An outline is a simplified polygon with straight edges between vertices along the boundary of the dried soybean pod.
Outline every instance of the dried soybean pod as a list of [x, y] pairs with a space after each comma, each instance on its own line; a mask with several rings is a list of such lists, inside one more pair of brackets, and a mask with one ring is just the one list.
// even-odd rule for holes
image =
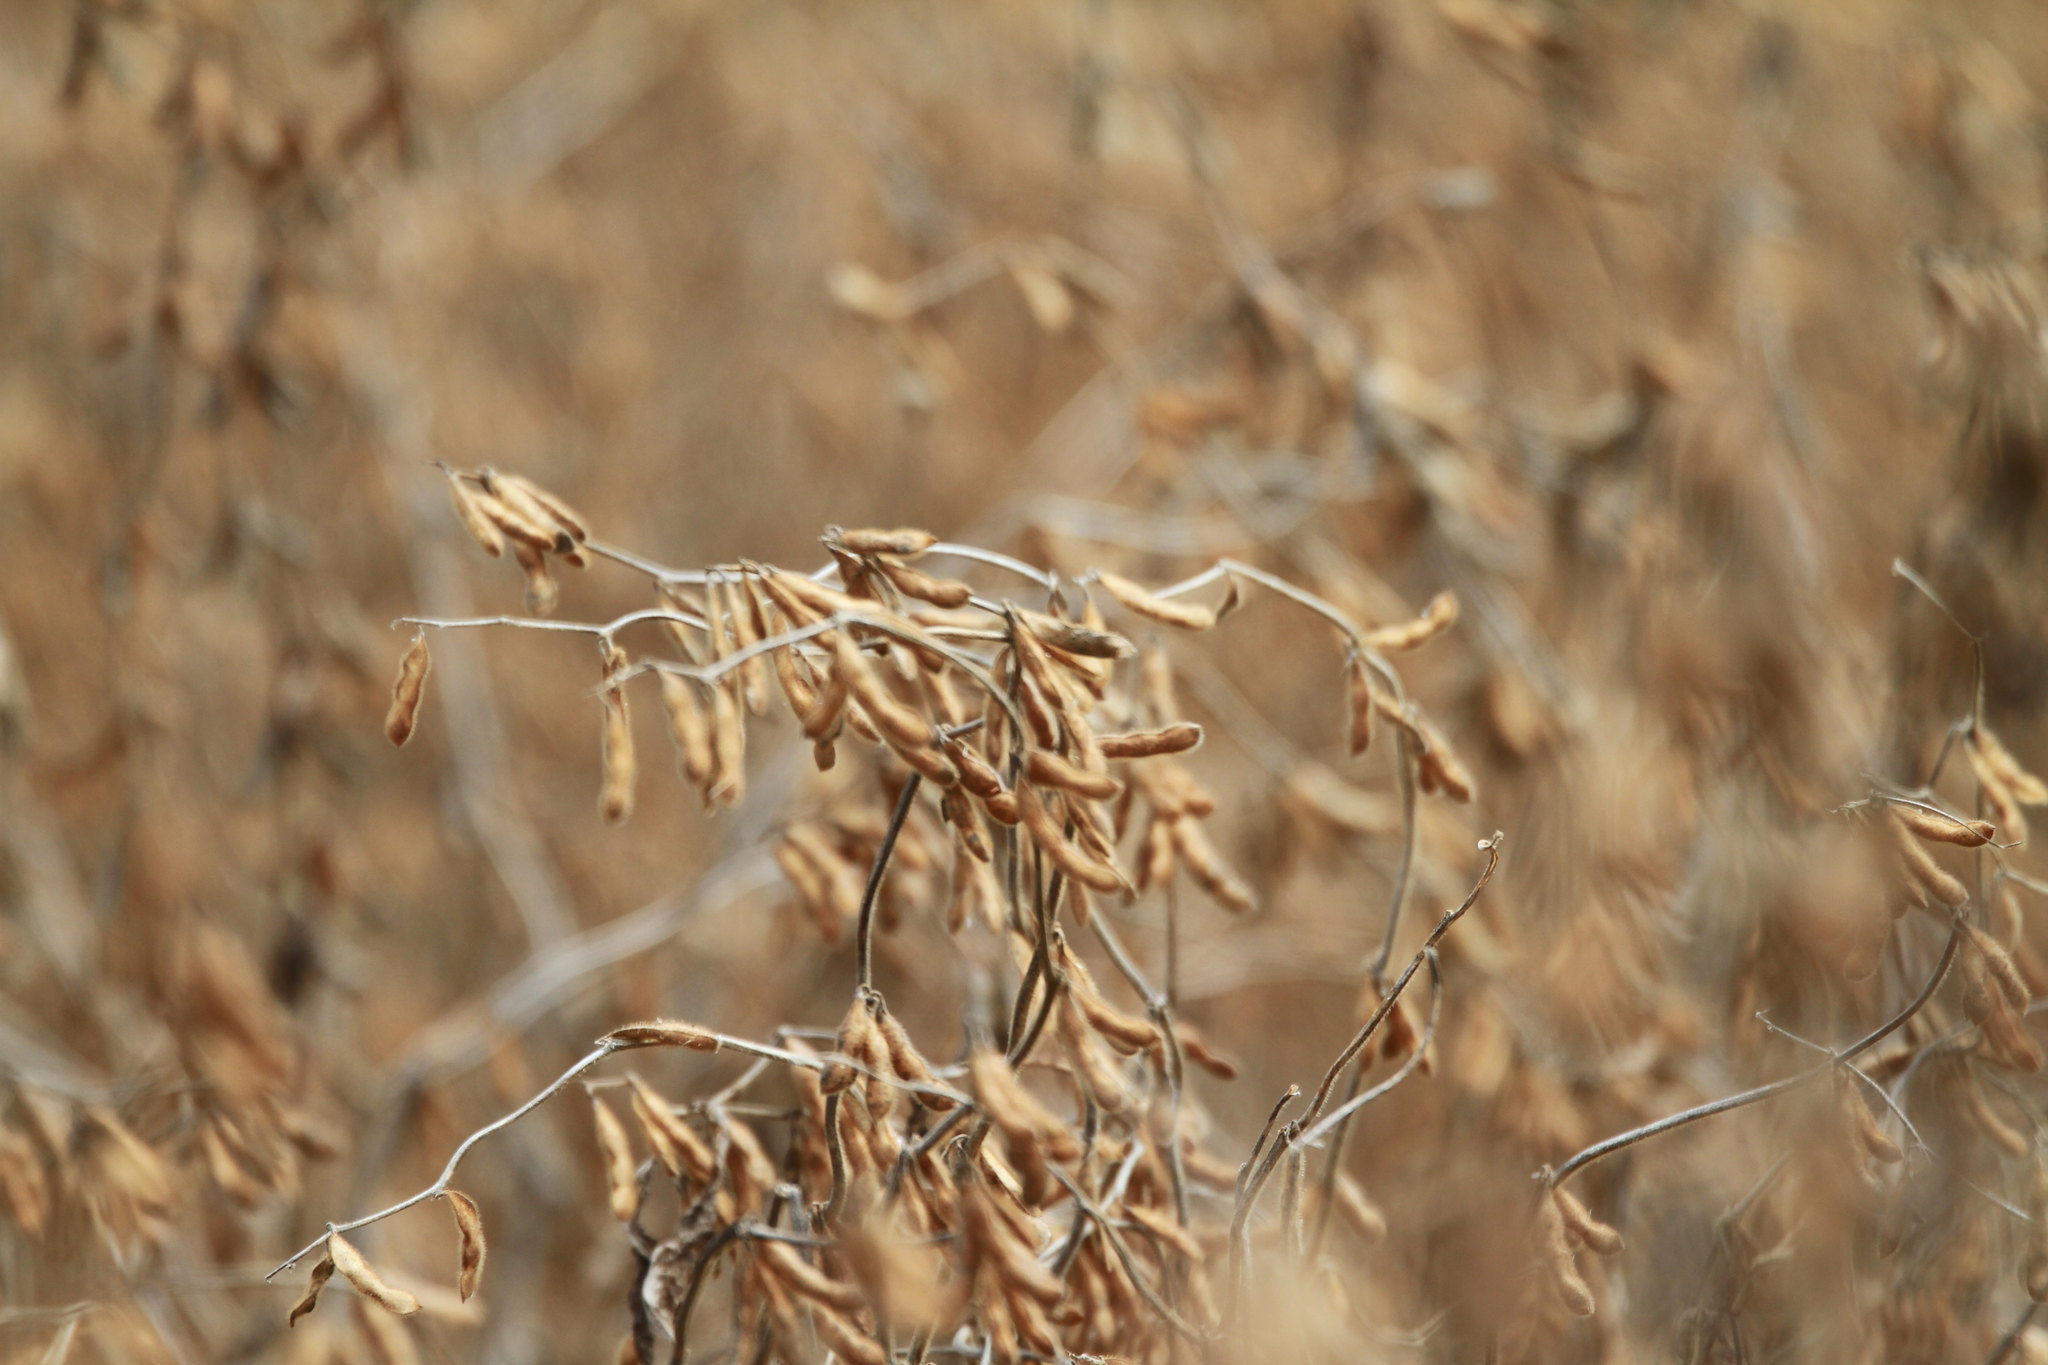
[[1595, 1304], [1591, 1291], [1578, 1269], [1560, 1205], [1555, 1199], [1544, 1199], [1540, 1201], [1538, 1216], [1541, 1244], [1540, 1250], [1561, 1299], [1569, 1311], [1580, 1317], [1593, 1316]]
[[671, 1175], [686, 1175], [694, 1179], [706, 1179], [716, 1167], [716, 1156], [708, 1145], [678, 1117], [664, 1100], [636, 1076], [628, 1076], [633, 1111], [658, 1160]]
[[870, 720], [894, 747], [901, 749], [922, 749], [933, 741], [933, 728], [926, 718], [894, 697], [887, 685], [851, 638], [851, 632], [841, 631], [836, 648], [835, 669]]
[[1369, 749], [1374, 734], [1377, 711], [1376, 690], [1368, 666], [1362, 657], [1353, 655], [1348, 667], [1349, 730], [1348, 741], [1350, 755], [1357, 758]]
[[656, 1046], [679, 1046], [698, 1051], [713, 1052], [720, 1050], [722, 1042], [718, 1033], [684, 1021], [663, 1019], [623, 1026], [605, 1035], [600, 1041], [612, 1045], [615, 1050]]
[[392, 700], [385, 723], [386, 736], [396, 746], [403, 746], [413, 733], [426, 679], [432, 665], [423, 631], [416, 635], [402, 659], [392, 692]]
[[306, 1292], [290, 1311], [288, 1318], [288, 1328], [294, 1328], [301, 1317], [313, 1311], [316, 1306], [321, 1290], [334, 1273], [335, 1267], [331, 1254], [324, 1254], [311, 1271]]
[[1903, 1150], [1879, 1126], [1864, 1103], [1856, 1094], [1852, 1085], [1844, 1083], [1838, 1087], [1846, 1111], [1858, 1140], [1867, 1155], [1881, 1162], [1894, 1163], [1903, 1160]]
[[526, 573], [526, 606], [536, 616], [550, 616], [559, 602], [559, 588], [548, 566], [545, 554], [524, 541], [515, 539], [513, 543], [514, 556]]
[[936, 577], [909, 566], [885, 559], [877, 562], [884, 576], [904, 595], [948, 610], [966, 606], [973, 595], [968, 585], [957, 580]]
[[1220, 904], [1233, 912], [1246, 913], [1257, 907], [1253, 892], [1222, 859], [1197, 820], [1183, 818], [1173, 821], [1172, 832], [1178, 854], [1194, 879]]
[[619, 823], [629, 817], [633, 808], [637, 769], [626, 699], [622, 687], [615, 685], [601, 693], [604, 714], [601, 750], [603, 777], [599, 806], [602, 817], [607, 823]]
[[520, 476], [487, 469], [479, 472], [485, 476], [487, 489], [519, 515], [551, 532], [551, 548], [558, 553], [568, 553], [587, 538], [582, 518], [559, 498]]
[[729, 808], [738, 804], [745, 795], [745, 729], [736, 687], [728, 685], [714, 685], [711, 690], [712, 711], [713, 775], [706, 789], [706, 806]]
[[466, 1195], [458, 1191], [449, 1190], [447, 1196], [460, 1238], [459, 1264], [457, 1287], [460, 1300], [465, 1302], [474, 1294], [480, 1280], [487, 1248], [479, 1211], [475, 1203]]
[[597, 1138], [605, 1163], [610, 1210], [620, 1222], [630, 1222], [637, 1214], [639, 1201], [635, 1174], [636, 1166], [626, 1129], [616, 1115], [593, 1091], [590, 1095]]
[[1455, 594], [1445, 590], [1433, 598], [1420, 617], [1413, 621], [1369, 632], [1364, 638], [1365, 647], [1379, 653], [1397, 653], [1415, 649], [1455, 623], [1458, 616], [1458, 604]]
[[1383, 1213], [1374, 1205], [1360, 1185], [1349, 1175], [1339, 1174], [1334, 1188], [1335, 1206], [1344, 1216], [1361, 1239], [1368, 1244], [1375, 1244], [1386, 1236], [1387, 1226]]
[[2000, 777], [2019, 803], [2036, 806], [2048, 805], [2048, 782], [2025, 769], [1995, 733], [1981, 724], [1973, 724], [1967, 737], [1969, 751], [1980, 758], [1986, 769]]
[[330, 1232], [328, 1239], [328, 1255], [332, 1258], [334, 1266], [359, 1293], [395, 1314], [405, 1316], [418, 1312], [420, 1305], [418, 1299], [410, 1293], [387, 1284], [352, 1245], [338, 1232]]
[[[725, 586], [737, 648], [743, 650], [755, 645], [763, 638], [758, 603], [749, 575], [743, 574]], [[755, 654], [742, 661], [739, 667], [742, 689], [747, 708], [755, 716], [766, 716], [768, 702], [767, 661], [761, 654]]]
[[501, 476], [487, 466], [476, 473], [485, 495], [477, 501], [477, 506], [516, 547], [523, 546], [537, 555], [574, 548], [574, 539], [552, 523], [545, 513], [529, 500], [503, 495]]
[[[1016, 790], [1016, 802], [1021, 822], [1059, 870], [1096, 890], [1109, 894], [1122, 891], [1126, 884], [1123, 874], [1111, 863], [1100, 862], [1091, 858], [1065, 837], [1058, 820], [1052, 814], [1034, 786], [1025, 783]], [[991, 805], [991, 814], [1000, 820], [1001, 814]]]
[[1563, 1222], [1571, 1235], [1600, 1255], [1614, 1255], [1623, 1250], [1623, 1239], [1615, 1228], [1595, 1218], [1585, 1204], [1569, 1191], [1560, 1186], [1553, 1188], [1552, 1194]]
[[687, 779], [701, 790], [709, 783], [714, 767], [712, 731], [696, 693], [696, 683], [681, 675], [664, 671], [658, 674], [665, 707], [669, 715], [672, 738]]
[[1112, 573], [1102, 572], [1097, 575], [1097, 581], [1107, 593], [1128, 610], [1159, 623], [1192, 630], [1205, 630], [1213, 627], [1217, 620], [1215, 610], [1204, 606], [1162, 598], [1132, 581]]
[[1112, 800], [1122, 793], [1124, 784], [1105, 774], [1087, 770], [1049, 749], [1033, 748], [1027, 752], [1026, 771], [1031, 780], [1040, 784], [1074, 792], [1091, 800]]
[[[877, 1024], [885, 1044], [892, 1069], [904, 1080], [928, 1086], [938, 1086], [938, 1080], [898, 1019], [884, 1007], [878, 1015]], [[942, 1112], [953, 1109], [956, 1102], [946, 1096], [917, 1092], [912, 1096], [918, 1103], [929, 1109]]]
[[1199, 746], [1204, 738], [1202, 726], [1188, 722], [1178, 722], [1153, 730], [1100, 736], [1098, 742], [1102, 756], [1107, 759], [1122, 760], [1139, 759], [1187, 752]]
[[1178, 863], [1172, 827], [1176, 817], [1166, 816], [1155, 811], [1149, 818], [1141, 841], [1137, 885], [1140, 891], [1167, 886], [1173, 879]]
[[1922, 839], [1965, 847], [1980, 847], [1990, 842], [1996, 831], [1988, 822], [1974, 820], [1970, 821], [1918, 806], [1894, 802], [1890, 804], [1890, 810], [1911, 833]]
[[485, 509], [484, 500], [489, 496], [470, 486], [467, 480], [444, 462], [441, 467], [449, 482], [451, 498], [461, 524], [478, 546], [490, 557], [497, 558], [503, 555], [503, 536]]
[[1951, 908], [1963, 906], [1969, 898], [1969, 893], [1961, 882], [1936, 863], [1930, 854], [1911, 834], [1907, 826], [1892, 809], [1886, 823], [1893, 836], [1893, 843], [1910, 881], [1925, 895]]
[[915, 528], [864, 528], [848, 530], [827, 527], [828, 543], [835, 543], [842, 548], [856, 555], [883, 555], [914, 556], [922, 553], [937, 542], [937, 536], [927, 531]]

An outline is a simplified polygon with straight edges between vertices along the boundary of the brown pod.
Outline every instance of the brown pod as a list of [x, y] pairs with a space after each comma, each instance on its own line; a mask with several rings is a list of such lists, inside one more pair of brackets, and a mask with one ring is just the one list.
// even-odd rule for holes
[[622, 687], [612, 686], [601, 694], [604, 712], [601, 750], [603, 779], [599, 802], [601, 816], [608, 823], [619, 823], [629, 817], [633, 808], [637, 769], [626, 699]]
[[1469, 804], [1475, 797], [1476, 785], [1470, 773], [1438, 731], [1418, 717], [1416, 723], [1417, 732], [1423, 737], [1426, 746], [1416, 759], [1418, 784], [1425, 793], [1440, 791], [1452, 800]]
[[822, 686], [817, 690], [813, 704], [799, 719], [806, 737], [815, 742], [828, 742], [837, 736], [842, 725], [849, 694], [846, 676], [835, 666], [827, 665]]
[[514, 556], [527, 574], [525, 599], [528, 610], [535, 615], [544, 617], [552, 614], [559, 602], [559, 587], [550, 570], [544, 553], [521, 540], [513, 540]]
[[1124, 790], [1122, 783], [1106, 774], [1090, 770], [1069, 760], [1052, 750], [1032, 748], [1026, 754], [1026, 773], [1036, 783], [1073, 792], [1091, 801], [1115, 800]]
[[1591, 1317], [1595, 1310], [1595, 1302], [1590, 1289], [1577, 1267], [1572, 1245], [1558, 1201], [1544, 1198], [1539, 1205], [1540, 1252], [1550, 1273], [1553, 1284], [1566, 1308], [1576, 1316]]
[[800, 658], [793, 644], [772, 651], [773, 665], [778, 682], [794, 716], [800, 721], [816, 704], [819, 693], [809, 674], [808, 664]]
[[727, 685], [714, 686], [712, 692], [713, 778], [707, 789], [707, 804], [720, 808], [730, 808], [743, 801], [745, 789], [745, 730], [736, 688], [728, 681]]
[[858, 1287], [831, 1279], [815, 1267], [804, 1261], [793, 1246], [776, 1240], [763, 1238], [756, 1241], [755, 1249], [767, 1269], [790, 1289], [800, 1295], [844, 1312], [859, 1312], [864, 1305], [864, 1299]]
[[926, 530], [906, 527], [889, 529], [873, 528], [844, 529], [827, 528], [827, 541], [855, 555], [882, 555], [917, 556], [937, 542], [937, 536]]
[[523, 498], [515, 493], [508, 494], [503, 485], [503, 477], [487, 467], [476, 472], [486, 496], [478, 501], [478, 508], [517, 546], [523, 546], [537, 554], [573, 549], [576, 541], [553, 522], [551, 518], [529, 498]]
[[1858, 1141], [1868, 1156], [1885, 1163], [1895, 1163], [1903, 1160], [1903, 1150], [1877, 1123], [1867, 1107], [1849, 1084], [1842, 1084], [1839, 1088], [1842, 1101]]
[[1963, 883], [1939, 866], [1919, 841], [1913, 837], [1908, 827], [1893, 808], [1886, 823], [1893, 836], [1893, 842], [1909, 881], [1922, 895], [1951, 908], [1959, 907], [1967, 903], [1969, 894]]
[[1369, 749], [1375, 730], [1375, 719], [1378, 713], [1376, 690], [1369, 668], [1362, 659], [1354, 656], [1348, 667], [1349, 728], [1348, 733], [1349, 754], [1357, 758]]
[[1250, 888], [1228, 865], [1210, 842], [1204, 829], [1197, 820], [1183, 818], [1172, 822], [1172, 832], [1178, 854], [1193, 878], [1223, 907], [1237, 913], [1248, 913], [1256, 908], [1256, 899]]
[[[1058, 819], [1054, 817], [1034, 786], [1022, 785], [1015, 794], [1020, 821], [1035, 841], [1060, 871], [1105, 894], [1118, 893], [1125, 889], [1126, 879], [1113, 863], [1100, 862], [1089, 857], [1065, 837]], [[1001, 816], [991, 803], [991, 814], [1000, 820]]]
[[[744, 650], [758, 643], [763, 637], [759, 615], [759, 607], [749, 577], [743, 576], [733, 583], [723, 584], [731, 619], [736, 649]], [[742, 691], [747, 708], [756, 717], [766, 715], [768, 703], [767, 658], [755, 653], [739, 663]]]
[[1453, 593], [1445, 590], [1432, 599], [1421, 616], [1415, 620], [1369, 632], [1363, 639], [1364, 647], [1379, 653], [1398, 653], [1415, 649], [1455, 623], [1459, 614], [1457, 599]]
[[1996, 832], [1995, 827], [1985, 821], [1975, 820], [1968, 821], [1920, 806], [1891, 803], [1890, 810], [1910, 832], [1922, 839], [1965, 847], [1980, 847], [1990, 842]]
[[701, 790], [709, 785], [715, 765], [712, 730], [697, 695], [697, 684], [683, 675], [663, 671], [658, 673], [664, 704], [670, 720], [671, 737], [684, 772], [690, 783]]
[[719, 1035], [714, 1032], [680, 1020], [656, 1020], [624, 1026], [605, 1035], [600, 1041], [611, 1045], [617, 1050], [658, 1046], [679, 1046], [699, 1051], [716, 1052], [722, 1045]]
[[480, 472], [486, 477], [488, 490], [521, 515], [554, 532], [553, 550], [566, 554], [588, 538], [583, 519], [560, 498], [521, 476], [486, 469]]
[[836, 672], [845, 678], [847, 686], [870, 720], [893, 746], [899, 748], [925, 748], [933, 742], [933, 726], [925, 717], [896, 698], [882, 678], [851, 638], [850, 632], [840, 632], [835, 656]]
[[620, 1222], [631, 1222], [637, 1213], [639, 1204], [636, 1176], [637, 1167], [626, 1130], [614, 1112], [594, 1092], [590, 1095], [598, 1143], [604, 1159], [610, 1211]]
[[1184, 1057], [1220, 1080], [1233, 1082], [1240, 1073], [1240, 1067], [1234, 1059], [1216, 1049], [1202, 1033], [1185, 1021], [1176, 1021], [1174, 1029]]
[[1369, 1245], [1377, 1243], [1386, 1236], [1387, 1226], [1384, 1215], [1350, 1175], [1339, 1174], [1334, 1187], [1334, 1205], [1361, 1239]]
[[480, 1280], [487, 1248], [479, 1211], [475, 1203], [465, 1194], [450, 1189], [447, 1195], [460, 1238], [457, 1290], [460, 1300], [466, 1302], [475, 1292]]
[[1987, 769], [2001, 778], [2019, 803], [2034, 806], [2048, 805], [2048, 783], [2024, 768], [1994, 732], [1980, 723], [1973, 725], [1966, 738], [1969, 751], [1980, 758]]
[[1137, 648], [1123, 635], [1094, 629], [1043, 613], [1015, 609], [1018, 617], [1042, 643], [1085, 658], [1114, 660], [1134, 657]]
[[657, 1159], [671, 1176], [686, 1176], [698, 1180], [708, 1179], [717, 1166], [715, 1153], [673, 1110], [663, 1099], [636, 1076], [628, 1076], [632, 1107], [641, 1129]]
[[835, 945], [844, 937], [844, 920], [832, 900], [830, 881], [824, 869], [819, 868], [801, 847], [784, 838], [776, 844], [772, 856], [796, 892], [800, 906], [812, 920], [827, 943]]
[[357, 1249], [338, 1232], [331, 1232], [327, 1239], [328, 1254], [332, 1259], [334, 1267], [360, 1294], [397, 1315], [407, 1316], [419, 1311], [419, 1300], [408, 1292], [385, 1283]]
[[1097, 574], [1097, 581], [1106, 592], [1128, 610], [1153, 621], [1189, 630], [1204, 630], [1214, 627], [1218, 618], [1215, 610], [1205, 606], [1160, 597], [1132, 581], [1108, 572]]
[[941, 796], [941, 814], [956, 832], [960, 843], [972, 857], [987, 863], [991, 857], [981, 821], [974, 804], [965, 793], [948, 789]]
[[1155, 813], [1149, 817], [1141, 842], [1136, 886], [1141, 892], [1156, 887], [1167, 887], [1176, 873], [1178, 860], [1175, 848], [1173, 829], [1174, 818]]
[[1122, 760], [1139, 759], [1186, 752], [1199, 746], [1205, 737], [1201, 725], [1188, 722], [1179, 722], [1153, 730], [1099, 736], [1098, 741], [1101, 754], [1105, 759]]
[[[939, 1081], [897, 1018], [885, 1009], [877, 1017], [877, 1025], [885, 1045], [891, 1067], [897, 1075], [905, 1080], [928, 1086], [938, 1086]], [[927, 1108], [942, 1112], [953, 1109], [957, 1102], [945, 1096], [914, 1091], [914, 1099]]]
[[426, 679], [432, 665], [423, 631], [416, 635], [402, 659], [392, 690], [392, 699], [385, 723], [387, 737], [394, 746], [403, 746], [413, 733]]
[[1559, 1185], [1553, 1188], [1552, 1193], [1565, 1227], [1572, 1236], [1598, 1254], [1606, 1256], [1617, 1254], [1623, 1250], [1623, 1239], [1615, 1228], [1595, 1218], [1585, 1204], [1568, 1190]]
[[463, 476], [445, 464], [441, 466], [449, 482], [451, 498], [460, 523], [475, 542], [489, 557], [500, 558], [504, 549], [503, 536], [483, 505], [489, 496], [470, 486]]
[[888, 560], [879, 560], [878, 565], [885, 577], [904, 595], [949, 610], [967, 606], [972, 596], [972, 591], [968, 585], [957, 580], [935, 577], [912, 567]]
[[306, 1292], [290, 1311], [288, 1317], [288, 1328], [295, 1328], [297, 1321], [316, 1307], [321, 1290], [334, 1273], [335, 1264], [331, 1254], [324, 1254], [311, 1271]]

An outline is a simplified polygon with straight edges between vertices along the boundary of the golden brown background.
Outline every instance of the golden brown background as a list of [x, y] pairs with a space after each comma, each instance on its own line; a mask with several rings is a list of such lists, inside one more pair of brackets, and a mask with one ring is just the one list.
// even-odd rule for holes
[[[1471, 880], [1473, 837], [1508, 832], [1503, 878], [1452, 941], [1440, 1064], [1360, 1123], [1352, 1159], [1393, 1229], [1325, 1308], [1333, 1358], [1474, 1360], [1525, 1264], [1500, 1225], [1534, 1168], [1602, 1135], [1805, 1062], [1752, 1014], [1822, 1041], [1851, 1038], [1921, 979], [1935, 931], [1909, 919], [1877, 977], [1851, 983], [1841, 962], [1889, 923], [1879, 878], [1832, 810], [1884, 778], [1915, 784], [1972, 696], [1964, 639], [1890, 571], [1904, 556], [1984, 639], [1987, 718], [2034, 769], [2048, 763], [2048, 448], [2041, 430], [2044, 20], [2023, 3], [1174, 3], [932, 3], [13, 1], [0, 8], [0, 1072], [10, 1150], [43, 1173], [46, 1209], [11, 1183], [0, 1235], [0, 1357], [80, 1360], [611, 1359], [630, 1260], [604, 1209], [584, 1115], [567, 1099], [477, 1152], [464, 1176], [495, 1234], [484, 1307], [387, 1331], [333, 1302], [290, 1334], [263, 1272], [322, 1227], [426, 1184], [462, 1134], [535, 1089], [609, 1026], [668, 1010], [743, 1033], [837, 1019], [850, 970], [783, 903], [763, 839], [801, 794], [784, 724], [762, 730], [750, 804], [713, 821], [652, 760], [630, 825], [601, 825], [588, 642], [507, 632], [441, 636], [420, 738], [398, 753], [379, 731], [401, 614], [519, 611], [518, 576], [470, 550], [429, 460], [517, 469], [571, 499], [613, 541], [678, 566], [749, 557], [808, 567], [821, 526], [909, 523], [1075, 569], [1098, 562], [1162, 582], [1232, 553], [1311, 585], [1368, 620], [1397, 620], [1448, 586], [1466, 614], [1407, 676], [1481, 774], [1476, 809], [1425, 803], [1411, 938]], [[1783, 1112], [1750, 1112], [1627, 1158], [1624, 1257], [1604, 1267], [1602, 1315], [1541, 1347], [1554, 1360], [1982, 1360], [2022, 1307], [2015, 1265], [2028, 1167], [1972, 1134], [1935, 1077], [1913, 1110], [1935, 1151], [1873, 1194]], [[1184, 977], [1189, 1013], [1251, 1063], [1241, 1081], [1201, 1084], [1231, 1162], [1285, 1083], [1311, 1083], [1352, 1028], [1358, 966], [1381, 926], [1398, 821], [1383, 757], [1355, 767], [1349, 827], [1297, 793], [1310, 761], [1341, 768], [1341, 670], [1326, 632], [1258, 597], [1189, 661], [1188, 705], [1212, 730], [1198, 763], [1266, 909], [1250, 921], [1192, 904]], [[335, 1154], [236, 1202], [195, 1143], [205, 1113], [261, 1092], [329, 1135]], [[951, 1040], [960, 1008], [939, 929], [918, 923], [884, 946], [882, 970], [915, 1027]], [[426, 1209], [363, 1236], [394, 1275], [447, 1280], [446, 1218]], [[595, 620], [643, 603], [644, 583], [604, 566], [565, 582], [562, 616]], [[895, 325], [862, 315], [847, 267], [934, 287], [933, 305]], [[1714, 1223], [1783, 1151], [1795, 1161], [1735, 1254]], [[1005, 262], [1044, 259], [1070, 272], [1037, 309]], [[160, 1173], [128, 1169], [100, 1111], [159, 1153]], [[74, 1152], [45, 1150], [36, 1107], [77, 1124]], [[679, 1090], [726, 1072], [681, 1060], [661, 1072]], [[666, 755], [649, 706], [642, 752]]]

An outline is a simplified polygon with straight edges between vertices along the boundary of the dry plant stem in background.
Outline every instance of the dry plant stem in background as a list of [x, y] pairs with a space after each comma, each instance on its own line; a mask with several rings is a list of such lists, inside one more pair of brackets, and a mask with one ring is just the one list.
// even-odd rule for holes
[[1638, 1143], [1702, 1120], [1773, 1098], [1832, 1073], [1838, 1068], [1871, 1049], [1904, 1025], [1931, 1000], [1952, 965], [1965, 931], [1966, 920], [1960, 912], [1951, 918], [1951, 927], [1940, 956], [1924, 987], [1904, 1008], [1881, 1026], [1844, 1048], [1831, 1052], [1828, 1060], [1793, 1075], [1716, 1101], [1708, 1102], [1602, 1140], [1578, 1152], [1555, 1169], [1540, 1171], [1534, 1177], [1553, 1189], [1590, 1164]]
[[[1256, 1146], [1242, 1174], [1229, 1234], [1231, 1302], [1240, 1307], [1248, 1287], [1249, 1220], [1266, 1183], [1282, 1158], [1297, 1145], [1309, 1147], [1340, 1126], [1367, 1101], [1384, 1093], [1391, 1086], [1378, 1088], [1325, 1117], [1324, 1111], [1337, 1084], [1399, 1001], [1416, 972], [1428, 961], [1435, 972], [1434, 950], [1448, 930], [1471, 908], [1492, 878], [1498, 863], [1504, 835], [1499, 831], [1476, 846], [1486, 855], [1485, 867], [1462, 903], [1446, 912], [1363, 1025], [1328, 1068], [1304, 1115], [1281, 1128], [1261, 1160]], [[1297, 1092], [1291, 1090], [1274, 1111], [1268, 1127]]]

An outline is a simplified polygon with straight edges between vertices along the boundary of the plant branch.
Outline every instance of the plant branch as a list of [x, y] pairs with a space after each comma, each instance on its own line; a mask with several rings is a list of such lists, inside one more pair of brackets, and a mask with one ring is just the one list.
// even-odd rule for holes
[[1846, 1048], [1831, 1052], [1828, 1059], [1806, 1070], [1744, 1092], [1692, 1108], [1614, 1136], [1583, 1149], [1553, 1171], [1538, 1173], [1549, 1188], [1555, 1188], [1587, 1165], [1644, 1140], [1695, 1122], [1775, 1097], [1830, 1072], [1835, 1067], [1871, 1049], [1917, 1014], [1931, 999], [1952, 965], [1960, 944], [1964, 921], [1958, 916], [1952, 920], [1951, 931], [1935, 969], [1918, 995], [1890, 1020]]

